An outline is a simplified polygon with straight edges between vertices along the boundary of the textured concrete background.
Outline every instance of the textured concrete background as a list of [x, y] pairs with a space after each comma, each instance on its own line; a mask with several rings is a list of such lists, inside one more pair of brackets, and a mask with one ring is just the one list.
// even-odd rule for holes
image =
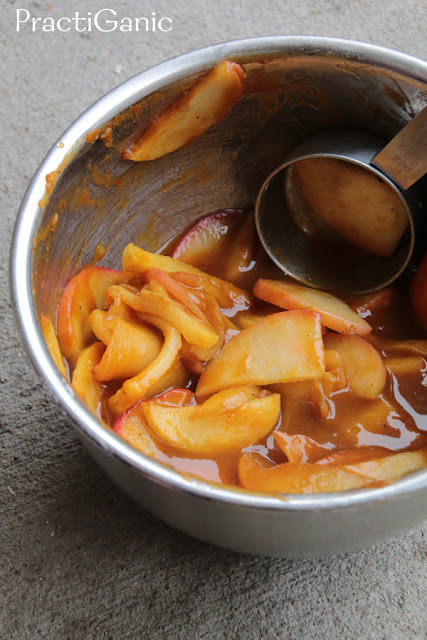
[[[1, 0], [0, 42], [2, 153], [0, 188], [2, 197], [0, 224], [1, 262], [0, 305], [1, 331], [0, 410], [2, 454], [1, 488], [1, 544], [2, 606], [0, 625], [0, 640], [31, 639], [215, 638], [354, 639], [425, 639], [427, 626], [426, 591], [427, 526], [423, 525], [400, 538], [349, 556], [309, 561], [260, 559], [234, 554], [198, 542], [168, 528], [135, 505], [110, 482], [84, 452], [71, 427], [42, 390], [18, 342], [7, 294], [7, 257], [14, 218], [28, 182], [49, 147], [74, 118], [109, 89], [152, 64], [194, 48], [234, 38], [273, 34], [325, 35], [357, 39], [386, 46], [426, 58], [426, 0], [262, 0], [218, 1], [164, 0], [118, 2], [61, 0], [50, 3]], [[15, 9], [27, 8], [34, 17], [51, 15], [57, 17], [104, 7], [116, 9], [121, 16], [141, 16], [153, 11], [173, 18], [173, 31], [167, 34], [107, 33], [37, 33], [15, 31]]]

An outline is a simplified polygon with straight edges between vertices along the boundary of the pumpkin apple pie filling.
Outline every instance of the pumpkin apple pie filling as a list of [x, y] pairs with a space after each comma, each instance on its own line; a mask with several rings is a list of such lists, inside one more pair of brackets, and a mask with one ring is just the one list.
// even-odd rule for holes
[[422, 262], [409, 287], [397, 285], [366, 296], [345, 297], [304, 287], [284, 276], [270, 263], [256, 239], [252, 214], [227, 209], [204, 217], [171, 246], [166, 255], [150, 253], [130, 243], [123, 252], [122, 271], [87, 265], [71, 279], [63, 291], [57, 308], [56, 329], [46, 316], [41, 317], [42, 330], [54, 361], [88, 408], [106, 425], [139, 451], [186, 474], [267, 494], [334, 492], [381, 486], [427, 466], [427, 266]]

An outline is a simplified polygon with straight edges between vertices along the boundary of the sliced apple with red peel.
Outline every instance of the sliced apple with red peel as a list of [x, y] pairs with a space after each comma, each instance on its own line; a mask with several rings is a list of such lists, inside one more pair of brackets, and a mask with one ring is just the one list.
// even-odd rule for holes
[[310, 310], [321, 315], [322, 325], [339, 333], [347, 334], [368, 335], [372, 329], [368, 323], [360, 317], [345, 303], [331, 294], [288, 282], [261, 279], [256, 282], [254, 289], [254, 296], [285, 309], [294, 310]]
[[127, 279], [122, 272], [94, 266], [90, 266], [83, 269], [70, 280], [63, 291], [59, 303], [57, 313], [57, 327], [58, 339], [62, 354], [69, 360], [73, 360], [82, 349], [89, 345], [94, 338], [93, 333], [88, 323], [88, 317], [95, 308], [101, 309], [105, 308], [105, 289], [114, 284], [122, 283]]
[[159, 269], [153, 269], [144, 274], [148, 283], [154, 281], [160, 284], [168, 296], [180, 303], [185, 307], [197, 318], [202, 322], [207, 323], [207, 320], [194, 298], [184, 286], [171, 277], [165, 272]]
[[116, 284], [108, 289], [107, 293], [109, 296], [113, 292], [119, 290], [123, 300], [127, 304], [135, 311], [140, 313], [147, 314], [162, 318], [168, 322], [190, 343], [203, 348], [209, 348], [213, 346], [217, 343], [219, 337], [207, 324], [200, 321], [191, 314], [180, 304], [168, 298], [143, 288], [138, 295]]
[[203, 270], [210, 266], [206, 264], [207, 255], [225, 250], [229, 242], [230, 235], [234, 235], [234, 233], [246, 216], [241, 211], [233, 210], [219, 211], [201, 219], [183, 236], [174, 249], [172, 253], [172, 258], [177, 259]]
[[329, 333], [324, 339], [325, 348], [335, 350], [339, 353], [341, 360], [349, 385], [351, 391], [364, 398], [373, 399], [378, 397], [382, 392], [384, 388], [386, 380], [386, 369], [380, 355], [372, 345], [362, 338], [354, 335], [350, 336]]
[[335, 467], [331, 467], [308, 463], [296, 463], [288, 462], [275, 465], [256, 453], [245, 453], [239, 458], [238, 469], [238, 476], [240, 484], [243, 488], [257, 492], [295, 494], [307, 494], [341, 492], [365, 487], [373, 484], [373, 480], [369, 477], [356, 472]]
[[147, 428], [142, 407], [141, 402], [133, 406], [119, 415], [113, 425], [113, 430], [127, 442], [143, 453], [152, 457], [159, 457], [161, 453], [154, 441], [152, 436]]
[[146, 161], [155, 159], [172, 152], [180, 148], [201, 135], [227, 115], [235, 103], [242, 95], [245, 85], [246, 76], [242, 67], [234, 62], [224, 61], [213, 69], [175, 102], [159, 117], [153, 122], [137, 141], [124, 151], [123, 158], [135, 161]]
[[209, 271], [214, 263], [220, 270], [220, 274], [227, 281], [236, 281], [250, 265], [254, 249], [255, 233], [255, 228], [252, 214], [236, 210], [223, 210], [210, 215], [198, 221], [183, 237], [179, 242], [172, 253], [172, 257], [183, 261], [205, 271]]
[[208, 363], [199, 380], [196, 392], [198, 397], [204, 399], [225, 388], [247, 385], [262, 385], [319, 378], [325, 370], [323, 342], [319, 315], [308, 311], [291, 311], [271, 315], [247, 328], [234, 337], [224, 346], [216, 357]]
[[[102, 381], [131, 378], [139, 373], [152, 363], [158, 356], [162, 348], [163, 338], [156, 329], [146, 323], [127, 322], [118, 317], [106, 317], [104, 323], [108, 328], [112, 328], [112, 332], [108, 341], [108, 345], [99, 364], [94, 369], [94, 374], [97, 380]], [[96, 328], [92, 325], [94, 329], [96, 334]]]
[[64, 361], [54, 329], [52, 322], [46, 315], [42, 314], [40, 316], [40, 322], [43, 335], [49, 352], [54, 362], [65, 379], [67, 380], [67, 373]]
[[235, 308], [236, 312], [250, 308], [250, 298], [244, 291], [225, 281], [214, 277], [180, 260], [167, 256], [148, 252], [130, 243], [124, 248], [122, 259], [123, 270], [131, 282], [142, 285], [145, 281], [145, 273], [151, 269], [159, 269], [171, 275], [182, 274], [188, 274], [188, 280], [182, 283], [187, 286], [201, 287], [216, 298], [221, 308]]
[[96, 342], [91, 345], [80, 352], [77, 361], [72, 378], [72, 386], [74, 390], [81, 398], [92, 412], [97, 414], [100, 418], [99, 412], [100, 404], [105, 391], [105, 386], [95, 379], [93, 372], [94, 367], [99, 364], [105, 349], [105, 345], [101, 342]]
[[206, 455], [215, 455], [230, 451], [237, 451], [244, 447], [254, 444], [270, 433], [278, 421], [280, 413], [280, 398], [278, 394], [269, 394], [263, 397], [257, 397], [244, 403], [230, 411], [204, 418], [192, 419], [194, 412], [199, 411], [200, 407], [189, 406], [185, 407], [171, 407], [165, 406], [154, 400], [142, 403], [146, 422], [155, 435], [162, 441], [169, 445], [191, 454]]
[[[165, 391], [170, 387], [184, 387], [188, 381], [188, 376], [181, 362], [180, 353], [182, 342], [180, 334], [165, 320], [151, 316], [147, 316], [142, 319], [149, 322], [161, 330], [164, 336], [164, 341], [161, 351], [155, 360], [136, 376], [125, 381], [122, 386], [109, 400], [109, 407], [116, 415], [127, 409], [142, 399], [156, 395]], [[187, 380], [183, 379], [187, 375]]]

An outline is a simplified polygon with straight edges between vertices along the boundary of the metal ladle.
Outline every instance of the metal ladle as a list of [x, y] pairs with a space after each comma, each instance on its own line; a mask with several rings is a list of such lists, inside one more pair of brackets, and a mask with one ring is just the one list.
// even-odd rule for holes
[[[384, 147], [382, 141], [367, 133], [350, 131], [329, 131], [323, 132], [305, 141], [286, 157], [285, 161], [270, 174], [262, 186], [257, 199], [255, 211], [256, 227], [262, 244], [268, 255], [284, 273], [311, 287], [322, 289], [334, 289], [356, 293], [363, 293], [377, 290], [394, 281], [407, 266], [414, 248], [416, 224], [420, 214], [421, 198], [415, 184], [427, 171], [427, 106]], [[385, 257], [361, 251], [323, 221], [312, 208], [304, 197], [294, 177], [295, 163], [310, 158], [325, 158], [338, 160], [358, 166], [375, 175], [395, 193], [404, 207], [408, 220], [406, 229], [392, 255]]]

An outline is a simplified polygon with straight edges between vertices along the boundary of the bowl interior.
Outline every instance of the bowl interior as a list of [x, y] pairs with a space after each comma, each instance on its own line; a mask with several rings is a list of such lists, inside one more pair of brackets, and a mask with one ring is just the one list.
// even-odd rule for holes
[[[56, 172], [36, 212], [30, 197], [24, 205], [15, 250], [16, 263], [26, 217], [33, 219], [28, 250], [34, 319], [44, 312], [55, 321], [58, 297], [70, 277], [84, 265], [93, 261], [97, 244], [107, 245], [109, 249], [99, 265], [118, 268], [123, 249], [130, 241], [150, 251], [158, 251], [203, 214], [224, 208], [253, 207], [259, 190], [265, 179], [301, 141], [324, 129], [356, 129], [372, 133], [386, 141], [392, 138], [427, 101], [427, 65], [419, 61], [413, 67], [412, 58], [367, 45], [319, 39], [278, 38], [255, 42], [232, 43], [189, 54], [144, 73], [128, 82], [124, 102], [121, 87], [109, 94], [107, 110], [105, 99], [94, 105], [80, 122], [78, 137], [64, 134], [68, 153]], [[223, 58], [233, 59], [243, 65], [247, 74], [246, 93], [226, 118], [200, 138], [172, 154], [148, 163], [134, 163], [120, 159], [122, 151], [158, 115], [210, 67]], [[36, 179], [38, 190], [44, 182], [49, 162], [42, 166]], [[67, 411], [75, 414], [74, 400], [67, 401]], [[89, 423], [83, 410], [75, 420]]]
[[322, 129], [354, 129], [368, 131], [387, 141], [406, 123], [417, 109], [421, 94], [426, 92], [426, 85], [419, 80], [372, 63], [364, 63], [331, 53], [293, 51], [231, 56], [243, 65], [247, 74], [247, 91], [226, 119], [198, 139], [174, 153], [148, 163], [135, 163], [121, 160], [121, 152], [147, 125], [196, 80], [198, 72], [170, 82], [166, 76], [163, 87], [147, 95], [81, 140], [63, 166], [43, 207], [33, 255], [33, 290], [37, 311], [54, 316], [59, 293], [69, 278], [83, 265], [93, 261], [95, 248], [100, 242], [110, 248], [100, 265], [118, 267], [123, 247], [131, 241], [151, 251], [157, 251], [204, 213], [223, 208], [253, 206], [259, 189], [266, 177], [298, 143]]

